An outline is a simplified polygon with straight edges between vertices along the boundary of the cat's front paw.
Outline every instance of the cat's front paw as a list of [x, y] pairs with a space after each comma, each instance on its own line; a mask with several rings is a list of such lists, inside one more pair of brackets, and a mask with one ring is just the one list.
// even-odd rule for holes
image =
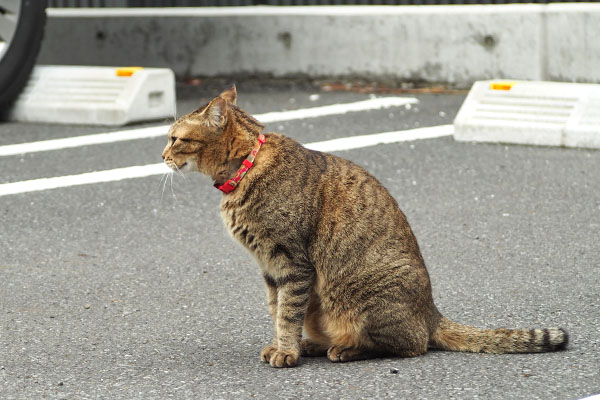
[[272, 354], [276, 351], [277, 351], [277, 347], [271, 344], [264, 347], [261, 352], [260, 355], [262, 361], [268, 363], [270, 362]]
[[298, 365], [299, 359], [299, 352], [291, 350], [279, 350], [272, 345], [265, 347], [261, 353], [261, 357], [265, 362], [269, 362], [272, 367], [279, 368], [285, 368], [294, 367]]

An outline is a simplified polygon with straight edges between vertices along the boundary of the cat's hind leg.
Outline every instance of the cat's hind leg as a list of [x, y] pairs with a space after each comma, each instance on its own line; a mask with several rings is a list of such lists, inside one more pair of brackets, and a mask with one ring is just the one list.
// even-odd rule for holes
[[327, 355], [327, 353], [329, 346], [312, 340], [313, 339], [302, 339], [300, 347], [301, 347], [300, 352], [301, 356], [310, 357], [318, 357]]
[[331, 336], [331, 343], [327, 350], [327, 356], [330, 361], [335, 362], [344, 362], [368, 359], [377, 357], [379, 354], [372, 345], [371, 341], [364, 333], [364, 323], [361, 318], [350, 314], [345, 316], [325, 317], [326, 332]]
[[426, 353], [428, 348], [428, 332], [425, 323], [418, 318], [411, 318], [404, 314], [404, 318], [391, 318], [384, 321], [379, 321], [370, 325], [367, 334], [373, 344], [373, 348], [380, 353], [388, 354], [403, 357], [415, 357]]
[[330, 361], [335, 362], [345, 362], [363, 360], [379, 357], [380, 353], [372, 350], [358, 347], [346, 347], [339, 345], [332, 345], [327, 351], [327, 356]]
[[317, 294], [313, 291], [310, 296], [304, 323], [304, 332], [307, 337], [301, 341], [300, 350], [302, 356], [313, 357], [326, 356], [330, 343], [330, 339], [323, 330], [322, 319], [323, 315], [320, 300]]
[[414, 357], [426, 353], [428, 346], [428, 334], [425, 324], [417, 318], [398, 312], [379, 312], [375, 318], [371, 315], [364, 320], [360, 318], [352, 319], [337, 319], [329, 323], [328, 330], [331, 334], [331, 345], [327, 352], [328, 359], [333, 362], [346, 362], [380, 357], [384, 355], [393, 355], [403, 357]]
[[402, 357], [415, 357], [423, 354], [427, 352], [427, 339], [422, 340], [420, 335], [415, 336], [412, 331], [408, 335], [404, 335], [397, 330], [376, 329], [367, 333], [365, 337], [350, 340], [334, 341], [327, 351], [327, 356], [330, 361], [335, 362], [345, 362], [369, 359], [380, 357], [386, 355], [392, 355]]

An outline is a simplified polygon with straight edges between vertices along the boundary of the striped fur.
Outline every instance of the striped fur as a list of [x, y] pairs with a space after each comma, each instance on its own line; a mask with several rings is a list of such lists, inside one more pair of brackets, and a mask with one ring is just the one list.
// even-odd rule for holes
[[454, 322], [442, 317], [439, 325], [430, 342], [431, 346], [442, 350], [490, 353], [498, 354], [507, 353], [534, 353], [564, 350], [568, 343], [568, 334], [563, 328], [534, 329], [479, 329]]
[[[562, 329], [511, 330], [507, 329], [482, 330], [452, 322], [441, 315], [433, 303], [430, 280], [416, 240], [405, 216], [387, 190], [368, 172], [351, 162], [332, 155], [309, 150], [293, 140], [277, 133], [266, 133], [267, 140], [256, 157], [255, 164], [233, 192], [222, 197], [221, 214], [230, 234], [252, 254], [260, 266], [265, 283], [270, 313], [274, 322], [274, 339], [261, 353], [261, 359], [275, 367], [291, 367], [298, 364], [300, 354], [307, 356], [327, 356], [331, 361], [342, 362], [390, 354], [406, 357], [420, 356], [430, 348], [457, 351], [504, 353], [554, 351], [566, 348], [569, 335]], [[163, 157], [172, 168], [181, 168], [188, 165], [222, 183], [233, 175], [255, 143], [264, 126], [235, 105], [236, 93], [233, 87], [197, 111], [181, 118], [172, 125]], [[307, 337], [302, 340], [303, 328]]]

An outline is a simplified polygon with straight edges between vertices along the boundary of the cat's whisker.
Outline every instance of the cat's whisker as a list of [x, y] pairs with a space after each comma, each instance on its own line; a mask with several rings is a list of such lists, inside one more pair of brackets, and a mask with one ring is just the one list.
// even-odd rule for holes
[[163, 180], [167, 179], [166, 178], [166, 175], [169, 173], [166, 173], [162, 174], [158, 185], [159, 187], [163, 184]]
[[161, 178], [162, 188], [160, 202], [161, 205], [163, 200], [163, 199], [167, 181], [168, 181], [169, 172], [166, 172]]
[[172, 195], [173, 198], [176, 199], [176, 196], [174, 192], [173, 181], [173, 177], [174, 173], [172, 170], [169, 174], [171, 184], [170, 184]]
[[186, 177], [184, 173], [176, 166], [175, 165], [176, 171], [176, 172], [185, 179], [186, 179]]

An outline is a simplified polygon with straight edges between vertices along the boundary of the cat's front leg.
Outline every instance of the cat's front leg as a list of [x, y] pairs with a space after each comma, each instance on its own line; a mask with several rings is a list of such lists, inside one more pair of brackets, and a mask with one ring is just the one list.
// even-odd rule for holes
[[263, 275], [265, 281], [267, 297], [269, 312], [273, 321], [274, 331], [272, 343], [268, 345], [263, 348], [260, 354], [262, 361], [269, 363], [272, 355], [278, 348], [277, 331], [277, 289], [275, 280], [267, 274]]
[[314, 278], [314, 270], [310, 267], [291, 263], [281, 270], [281, 275], [274, 279], [277, 295], [277, 311], [275, 325], [277, 349], [271, 352], [269, 362], [272, 367], [293, 367], [298, 364], [300, 353], [300, 343], [303, 325], [312, 283]]

